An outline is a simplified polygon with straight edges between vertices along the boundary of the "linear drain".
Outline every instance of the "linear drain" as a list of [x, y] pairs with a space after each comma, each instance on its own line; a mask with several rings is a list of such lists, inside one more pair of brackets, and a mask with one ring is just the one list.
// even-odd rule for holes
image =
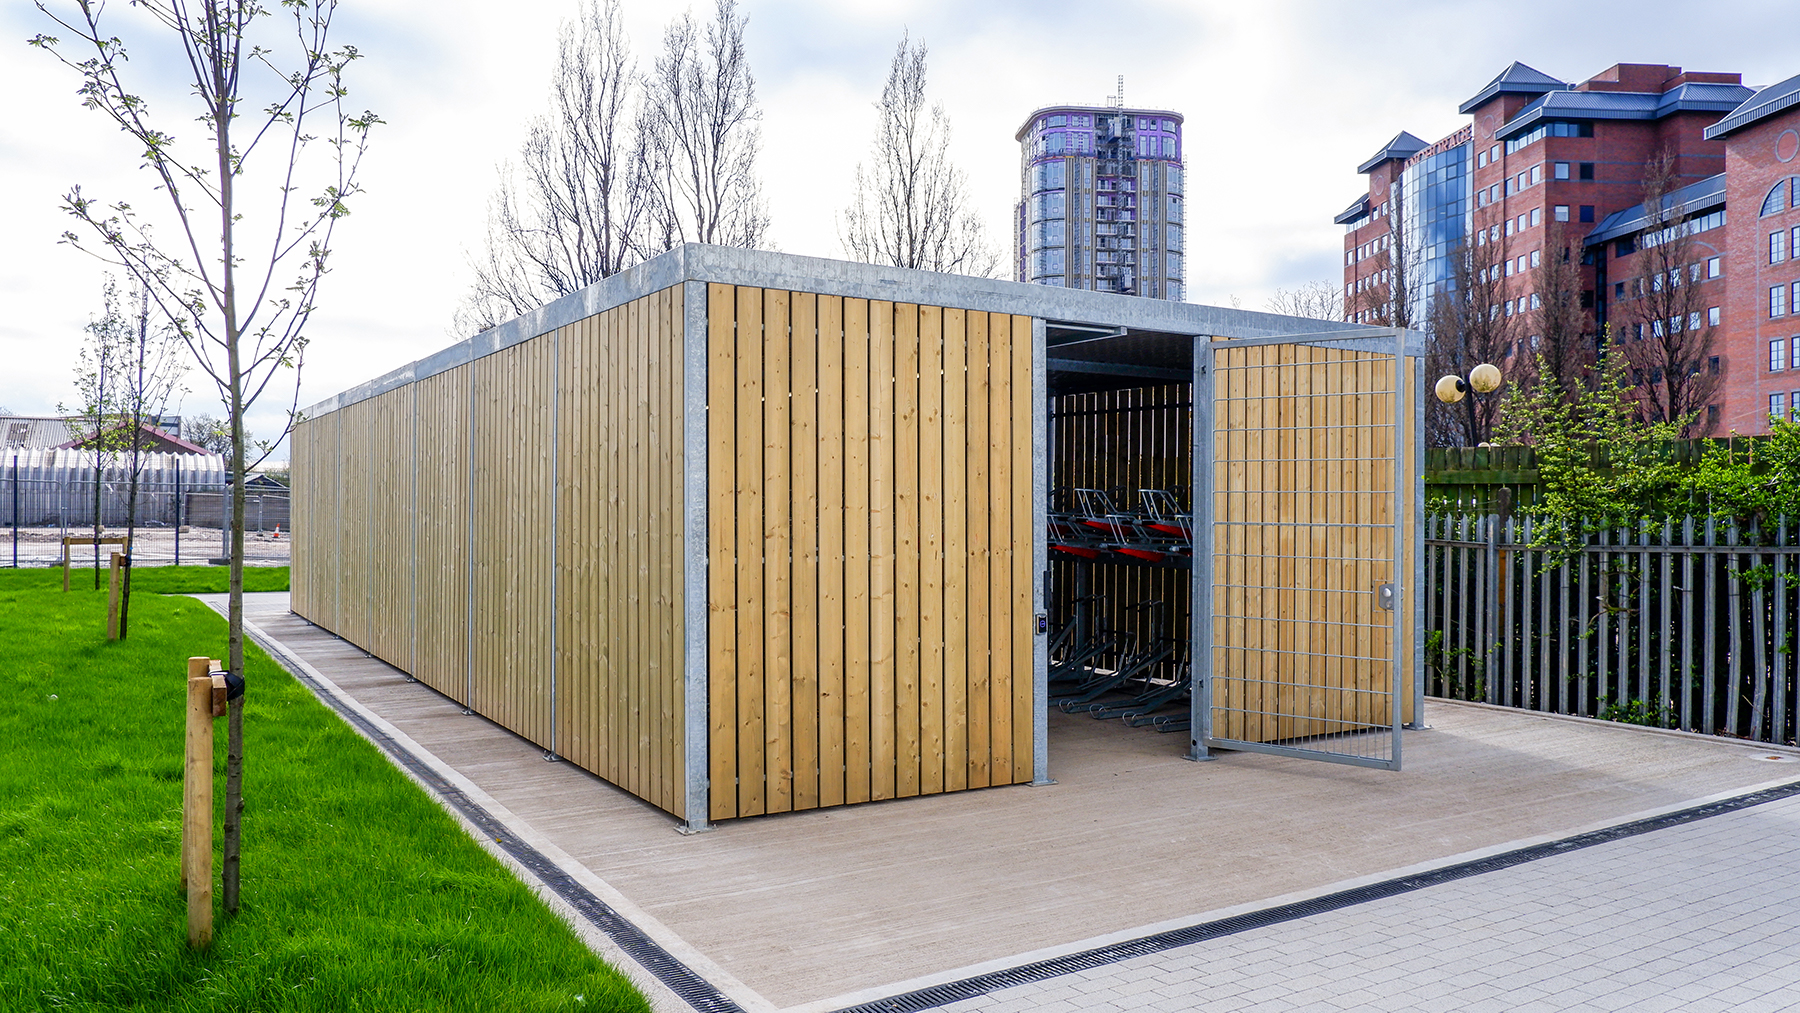
[[839, 1009], [836, 1013], [899, 1013], [928, 1010], [1019, 985], [1029, 984], [1138, 957], [1388, 898], [1463, 879], [1800, 795], [1800, 781], [1751, 793], [1379, 883], [1348, 889], [1313, 899], [1247, 913], [945, 983]]
[[642, 967], [701, 1013], [744, 1013], [742, 1007], [680, 961], [536, 849], [518, 840], [503, 823], [368, 719], [325, 690], [302, 669], [283, 662], [291, 656], [284, 646], [246, 624], [246, 630], [279, 664], [343, 718], [461, 814], [608, 937]]

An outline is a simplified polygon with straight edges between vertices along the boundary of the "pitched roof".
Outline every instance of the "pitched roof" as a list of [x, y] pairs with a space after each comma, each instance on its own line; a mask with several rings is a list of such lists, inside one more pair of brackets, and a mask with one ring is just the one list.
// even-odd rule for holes
[[1428, 147], [1428, 143], [1406, 131], [1401, 131], [1373, 156], [1358, 167], [1358, 173], [1367, 173], [1384, 162], [1395, 159], [1403, 160]]
[[1337, 224], [1345, 224], [1367, 216], [1370, 208], [1370, 195], [1365, 193], [1332, 220]]
[[[1664, 194], [1662, 202], [1665, 211], [1680, 205], [1685, 214], [1692, 215], [1725, 204], [1725, 175], [1720, 173]], [[1643, 230], [1649, 223], [1644, 204], [1639, 204], [1613, 213], [1604, 218], [1584, 240], [1584, 245], [1594, 245]]]
[[1516, 61], [1510, 64], [1475, 95], [1459, 106], [1459, 113], [1467, 114], [1500, 94], [1529, 94], [1536, 95], [1548, 92], [1569, 89], [1571, 85], [1534, 69], [1520, 62]]
[[[213, 452], [145, 423], [140, 423], [139, 427], [143, 434], [140, 449], [153, 452], [177, 453], [212, 456]], [[70, 449], [87, 448], [96, 440], [97, 434], [85, 432], [83, 434], [60, 445], [57, 449]], [[119, 433], [127, 428], [128, 423], [122, 422], [107, 429], [107, 433]]]
[[1545, 120], [1657, 120], [1684, 111], [1726, 113], [1744, 101], [1751, 90], [1740, 85], [1698, 82], [1684, 84], [1667, 92], [1558, 91], [1545, 94], [1523, 108], [1495, 134], [1497, 138], [1506, 139], [1522, 135]]
[[1704, 131], [1704, 137], [1709, 140], [1721, 138], [1783, 111], [1800, 104], [1800, 74], [1776, 84], [1763, 88], [1746, 98], [1727, 115]]
[[68, 441], [73, 433], [67, 421], [59, 417], [0, 416], [0, 446], [9, 449], [45, 449], [54, 448]]

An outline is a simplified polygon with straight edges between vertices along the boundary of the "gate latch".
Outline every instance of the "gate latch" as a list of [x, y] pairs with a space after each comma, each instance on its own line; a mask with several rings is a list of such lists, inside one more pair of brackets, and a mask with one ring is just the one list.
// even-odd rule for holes
[[1397, 589], [1395, 583], [1381, 583], [1376, 586], [1376, 603], [1383, 609], [1393, 611], [1397, 605]]

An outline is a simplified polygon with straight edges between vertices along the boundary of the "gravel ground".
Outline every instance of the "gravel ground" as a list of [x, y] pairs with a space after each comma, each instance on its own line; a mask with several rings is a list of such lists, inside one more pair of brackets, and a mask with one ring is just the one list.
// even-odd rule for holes
[[[0, 566], [12, 565], [15, 555], [19, 566], [53, 566], [60, 562], [62, 537], [91, 537], [91, 529], [23, 528], [15, 529], [0, 527]], [[171, 528], [139, 528], [135, 539], [134, 566], [172, 565], [175, 561], [177, 532]], [[288, 566], [290, 541], [286, 532], [280, 533], [250, 531], [245, 534], [245, 560], [247, 565]], [[220, 528], [191, 527], [180, 532], [180, 559], [183, 564], [200, 564], [219, 554], [222, 545]], [[90, 546], [74, 546], [74, 563], [92, 565], [94, 548]], [[108, 528], [103, 532], [106, 537], [123, 537], [125, 530]], [[102, 566], [116, 546], [102, 546]]]

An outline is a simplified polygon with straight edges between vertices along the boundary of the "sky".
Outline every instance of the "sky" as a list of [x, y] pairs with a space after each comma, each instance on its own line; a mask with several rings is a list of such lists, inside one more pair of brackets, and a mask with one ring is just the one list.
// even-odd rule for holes
[[[778, 250], [841, 258], [838, 222], [874, 133], [876, 100], [902, 32], [929, 46], [928, 91], [953, 123], [951, 152], [1003, 253], [1010, 248], [1005, 225], [1019, 190], [1018, 129], [1033, 109], [1054, 103], [1102, 103], [1123, 73], [1126, 104], [1183, 113], [1189, 194], [1188, 300], [1261, 309], [1276, 289], [1341, 279], [1342, 229], [1330, 219], [1365, 191], [1355, 167], [1403, 128], [1431, 142], [1468, 122], [1455, 109], [1514, 59], [1565, 80], [1581, 80], [1619, 62], [1667, 63], [1695, 70], [1740, 72], [1755, 87], [1800, 73], [1800, 51], [1791, 44], [1791, 0], [1482, 3], [1396, 0], [1378, 6], [1314, 0], [1071, 3], [1066, 0], [741, 0], [762, 116], [762, 176]], [[299, 381], [302, 407], [454, 343], [452, 316], [470, 281], [469, 260], [479, 249], [498, 163], [515, 156], [530, 119], [545, 110], [558, 23], [575, 15], [577, 0], [342, 0], [332, 36], [362, 52], [348, 75], [351, 106], [379, 114], [351, 215], [340, 223]], [[68, 188], [149, 208], [162, 198], [121, 133], [78, 103], [76, 75], [24, 40], [55, 27], [30, 4], [11, 0], [0, 7], [0, 184], [0, 406], [19, 414], [49, 414], [73, 400], [73, 373], [83, 327], [99, 310], [105, 264], [58, 241], [75, 223], [60, 207]], [[159, 50], [126, 11], [118, 29], [132, 46], [134, 86], [176, 134], [200, 135], [174, 54]], [[626, 25], [638, 60], [653, 60], [665, 25], [690, 5], [660, 0], [623, 0]], [[279, 432], [291, 394], [272, 389], [247, 420], [254, 434]], [[210, 379], [191, 372], [181, 412], [222, 414]], [[273, 192], [268, 178], [249, 180], [253, 208]]]

